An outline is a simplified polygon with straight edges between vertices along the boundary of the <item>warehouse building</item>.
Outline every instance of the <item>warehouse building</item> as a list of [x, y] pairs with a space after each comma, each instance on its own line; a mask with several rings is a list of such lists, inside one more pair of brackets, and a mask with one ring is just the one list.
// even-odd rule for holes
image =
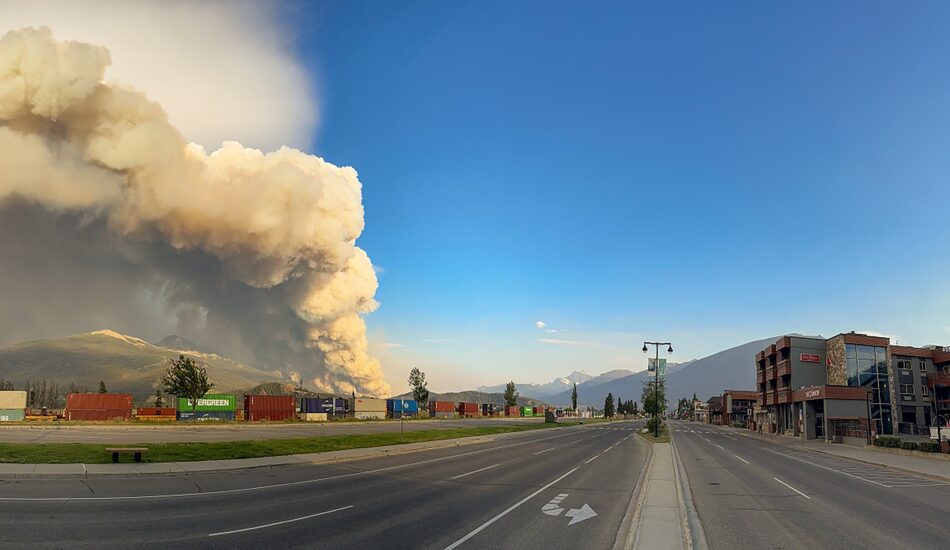
[[950, 407], [950, 355], [945, 348], [932, 346], [920, 348], [891, 345], [889, 338], [849, 332], [828, 339], [793, 335], [785, 336], [755, 355], [757, 391], [755, 411], [755, 429], [768, 433], [779, 433], [809, 439], [832, 439], [856, 443], [867, 441], [869, 433], [883, 435], [926, 435], [934, 414]]

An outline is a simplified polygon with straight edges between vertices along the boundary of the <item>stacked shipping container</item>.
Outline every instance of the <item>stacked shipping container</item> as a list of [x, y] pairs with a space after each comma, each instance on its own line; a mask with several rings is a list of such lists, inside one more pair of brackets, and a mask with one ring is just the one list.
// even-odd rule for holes
[[319, 397], [306, 397], [300, 399], [300, 413], [323, 413], [331, 417], [343, 417], [348, 409], [348, 400], [341, 398], [337, 398], [327, 397], [323, 398]]
[[191, 400], [184, 398], [179, 398], [178, 403], [178, 420], [219, 421], [235, 421], [236, 400], [234, 394], [206, 394], [205, 396], [196, 400], [194, 412], [192, 412], [192, 405]]
[[135, 419], [140, 420], [171, 421], [175, 421], [177, 412], [175, 408], [167, 407], [139, 407], [135, 413]]
[[446, 418], [452, 418], [455, 413], [455, 405], [453, 402], [443, 401], [429, 401], [429, 413], [431, 417]]
[[16, 391], [10, 390], [8, 391], [0, 391], [0, 421], [22, 421], [25, 417], [25, 412], [27, 395], [25, 391]]
[[247, 421], [258, 421], [265, 420], [274, 421], [293, 420], [296, 416], [296, 398], [292, 395], [246, 395], [244, 399], [244, 416]]
[[386, 400], [373, 398], [361, 397], [355, 399], [353, 408], [355, 418], [360, 419], [385, 419], [386, 415]]
[[414, 400], [388, 399], [386, 402], [387, 417], [398, 419], [404, 416], [416, 416], [418, 413], [418, 403]]
[[105, 420], [120, 419], [129, 421], [132, 417], [132, 394], [90, 393], [68, 393], [66, 403], [65, 416], [66, 420]]

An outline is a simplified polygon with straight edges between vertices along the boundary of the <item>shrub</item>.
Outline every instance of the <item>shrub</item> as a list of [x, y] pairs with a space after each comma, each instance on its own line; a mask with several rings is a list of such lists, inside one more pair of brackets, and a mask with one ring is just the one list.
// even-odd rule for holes
[[655, 421], [656, 422], [660, 422], [660, 426], [662, 426], [662, 421], [652, 418], [650, 418], [647, 423], [646, 425], [648, 429], [649, 433], [653, 433], [655, 431], [656, 427]]
[[922, 442], [918, 444], [918, 450], [924, 452], [939, 452], [939, 446], [936, 442], [930, 441]]
[[891, 448], [897, 448], [901, 447], [901, 440], [899, 437], [889, 436], [878, 436], [875, 441], [876, 446]]
[[902, 442], [901, 444], [901, 448], [905, 450], [918, 450], [919, 445], [915, 442], [908, 441], [906, 442]]

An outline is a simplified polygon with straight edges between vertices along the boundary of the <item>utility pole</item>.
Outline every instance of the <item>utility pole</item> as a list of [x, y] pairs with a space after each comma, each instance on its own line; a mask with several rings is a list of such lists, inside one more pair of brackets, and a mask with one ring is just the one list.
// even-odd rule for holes
[[662, 345], [668, 345], [668, 353], [672, 354], [673, 350], [671, 342], [651, 342], [645, 341], [642, 350], [644, 353], [648, 352], [648, 345], [653, 345], [656, 350], [656, 354], [654, 366], [655, 379], [654, 384], [654, 437], [658, 439], [659, 431], [659, 420], [658, 416], [659, 410], [658, 389], [659, 367], [659, 347]]

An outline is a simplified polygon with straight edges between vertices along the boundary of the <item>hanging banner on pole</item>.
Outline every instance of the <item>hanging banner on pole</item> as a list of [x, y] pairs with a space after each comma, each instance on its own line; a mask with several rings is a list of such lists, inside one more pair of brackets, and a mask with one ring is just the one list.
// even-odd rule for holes
[[648, 358], [648, 372], [654, 372], [659, 368], [658, 376], [664, 376], [666, 368], [667, 360], [664, 358], [658, 359], [652, 358]]

